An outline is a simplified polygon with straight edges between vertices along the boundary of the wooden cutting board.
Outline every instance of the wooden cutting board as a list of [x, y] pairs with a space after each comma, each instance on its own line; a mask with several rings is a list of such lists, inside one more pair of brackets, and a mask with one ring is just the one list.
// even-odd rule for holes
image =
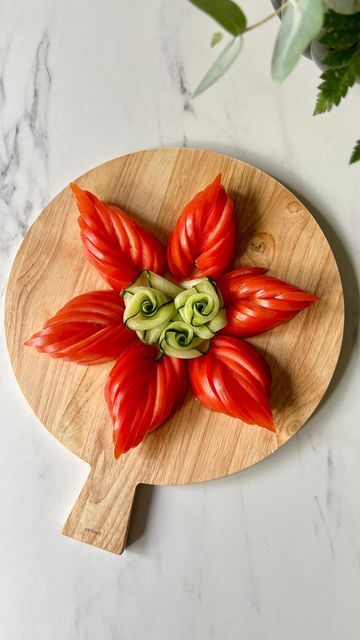
[[278, 182], [261, 171], [240, 161], [220, 154], [194, 149], [162, 148], [133, 154], [110, 161], [90, 171], [76, 181], [80, 186], [90, 190], [105, 201], [118, 205], [156, 234], [164, 243], [185, 203], [222, 171], [224, 185], [234, 200], [238, 226], [238, 265], [267, 266], [271, 274], [321, 296], [320, 301], [288, 323], [250, 341], [263, 353], [271, 367], [273, 378], [271, 402], [277, 427], [277, 435], [258, 427], [249, 426], [224, 415], [212, 413], [203, 407], [189, 394], [182, 408], [161, 428], [152, 434], [137, 448], [115, 461], [113, 457], [112, 428], [102, 392], [112, 363], [89, 367], [55, 360], [23, 346], [23, 342], [70, 298], [81, 293], [106, 287], [96, 272], [83, 258], [77, 222], [76, 206], [69, 188], [64, 189], [41, 213], [28, 232], [16, 256], [7, 288], [5, 318], [8, 348], [17, 380], [28, 402], [45, 427], [70, 450], [91, 465], [89, 476], [64, 526], [65, 535], [116, 553], [124, 549], [135, 490], [138, 484], [187, 484], [222, 477], [246, 468], [273, 453], [296, 433], [314, 411], [330, 382], [341, 349], [344, 315], [343, 294], [338, 270], [328, 242], [314, 219], [299, 200]]

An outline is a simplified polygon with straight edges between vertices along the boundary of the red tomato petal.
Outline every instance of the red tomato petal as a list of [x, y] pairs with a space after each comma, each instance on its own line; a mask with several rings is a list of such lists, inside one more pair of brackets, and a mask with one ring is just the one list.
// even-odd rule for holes
[[171, 234], [168, 243], [167, 254], [169, 268], [174, 278], [178, 280], [187, 278], [211, 276], [217, 278], [229, 267], [235, 257], [236, 227], [232, 201], [221, 184], [221, 174], [205, 190], [199, 193], [186, 205]]
[[123, 322], [124, 303], [121, 297], [114, 290], [89, 292], [73, 298], [52, 317], [46, 321], [42, 329], [31, 337], [25, 344], [33, 347], [42, 353], [46, 353], [54, 358], [68, 360], [84, 364], [96, 364], [116, 358], [128, 344], [137, 339], [134, 333], [126, 328]]
[[215, 357], [219, 357], [237, 375], [241, 375], [261, 387], [266, 394], [270, 392], [271, 372], [269, 367], [264, 359], [253, 346], [241, 340], [226, 336], [219, 335], [212, 340], [211, 347], [211, 352]]
[[93, 194], [80, 188], [73, 183], [71, 187], [75, 196], [80, 214], [78, 221], [81, 231], [80, 235], [83, 243], [85, 256], [96, 269], [109, 286], [119, 291], [129, 285], [136, 277], [139, 271], [146, 268], [163, 275], [166, 268], [166, 255], [165, 250], [156, 238], [121, 210], [120, 208], [108, 205], [100, 200]]
[[302, 291], [295, 287], [270, 276], [265, 275], [265, 269], [253, 268], [255, 269], [238, 269], [228, 273], [221, 278], [219, 285], [225, 302], [227, 317], [227, 325], [222, 332], [240, 337], [250, 337], [269, 330], [293, 318], [299, 311], [308, 307], [315, 301], [319, 299], [316, 295]]
[[158, 353], [157, 349], [136, 341], [129, 345], [118, 359], [110, 373], [105, 388], [105, 397], [114, 428], [115, 457], [118, 458], [121, 454], [138, 445], [148, 433], [162, 425], [168, 418], [177, 405], [181, 402], [186, 391], [187, 383], [186, 366], [184, 360], [174, 359], [164, 356], [160, 360], [156, 360]]
[[215, 336], [212, 340], [208, 353], [196, 359], [189, 361], [188, 368], [191, 385], [194, 393], [203, 404], [212, 410], [222, 412], [237, 418], [249, 424], [255, 424], [273, 431], [275, 430], [269, 401], [271, 378], [270, 368], [260, 354], [250, 345], [240, 340], [225, 336]]

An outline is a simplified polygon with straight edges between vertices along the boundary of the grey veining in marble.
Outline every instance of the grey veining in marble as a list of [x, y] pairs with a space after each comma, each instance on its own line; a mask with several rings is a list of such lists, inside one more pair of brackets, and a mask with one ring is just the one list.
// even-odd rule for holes
[[[273, 87], [268, 66], [276, 28], [275, 22], [248, 35], [238, 62], [223, 81], [192, 102], [191, 93], [217, 53], [208, 46], [216, 25], [184, 0], [105, 0], [101, 3], [90, 0], [0, 0], [0, 288], [2, 297], [13, 258], [24, 234], [45, 203], [70, 181], [93, 166], [118, 155], [160, 145], [201, 146], [237, 156], [271, 173], [301, 196], [314, 213], [333, 247], [344, 283], [347, 311], [347, 327], [341, 361], [327, 397], [300, 433], [273, 457], [242, 473], [220, 481], [189, 487], [161, 488], [141, 487], [137, 497], [128, 550], [120, 558], [60, 536], [61, 526], [86, 477], [88, 469], [46, 434], [24, 401], [12, 375], [2, 335], [0, 346], [0, 487], [0, 640], [212, 640], [358, 640], [360, 621], [360, 475], [359, 386], [360, 372], [357, 336], [359, 317], [358, 276], [360, 269], [359, 165], [347, 167], [348, 154], [358, 133], [359, 87], [355, 88], [340, 109], [322, 117], [312, 118], [319, 70], [304, 58], [284, 86]], [[270, 1], [241, 3], [254, 20], [269, 13]]]
[[[0, 127], [0, 163], [1, 168], [0, 179], [0, 269], [2, 277], [6, 263], [6, 259], [18, 243], [20, 238], [24, 236], [32, 219], [48, 200], [49, 141], [48, 136], [48, 121], [49, 99], [51, 87], [51, 74], [49, 69], [48, 60], [50, 43], [49, 34], [45, 31], [36, 47], [27, 82], [20, 90], [17, 96], [16, 105], [7, 103], [7, 86], [9, 75], [7, 71], [7, 64], [12, 52], [10, 40], [2, 51], [1, 62], [0, 99], [1, 116]], [[3, 288], [5, 280], [1, 279], [1, 287]]]

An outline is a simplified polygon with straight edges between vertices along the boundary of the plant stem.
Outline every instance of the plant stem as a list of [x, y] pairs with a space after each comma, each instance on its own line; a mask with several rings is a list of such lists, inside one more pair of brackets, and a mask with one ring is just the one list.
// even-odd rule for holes
[[292, 0], [284, 0], [286, 1], [282, 3], [280, 7], [271, 14], [257, 22], [245, 28], [241, 33], [241, 35], [258, 27], [262, 25], [267, 22], [280, 13], [288, 6], [292, 4]]

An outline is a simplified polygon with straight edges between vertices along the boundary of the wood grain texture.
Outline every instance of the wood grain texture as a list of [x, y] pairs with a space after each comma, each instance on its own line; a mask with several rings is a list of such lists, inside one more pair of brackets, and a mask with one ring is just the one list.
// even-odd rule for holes
[[7, 290], [5, 319], [8, 348], [17, 380], [31, 407], [48, 430], [69, 449], [91, 465], [90, 475], [64, 527], [66, 535], [117, 553], [124, 549], [134, 493], [138, 483], [179, 484], [199, 482], [228, 475], [252, 465], [274, 452], [297, 432], [318, 405], [331, 379], [341, 347], [344, 315], [342, 288], [335, 260], [325, 237], [314, 219], [297, 198], [270, 176], [238, 160], [218, 154], [194, 149], [156, 149], [118, 158], [92, 170], [77, 180], [79, 185], [92, 191], [103, 200], [118, 205], [141, 222], [165, 243], [168, 235], [184, 204], [222, 171], [224, 185], [234, 200], [238, 224], [238, 265], [267, 266], [272, 275], [321, 296], [321, 301], [288, 323], [250, 341], [264, 354], [272, 369], [273, 383], [271, 400], [277, 428], [277, 435], [257, 427], [252, 427], [224, 415], [209, 412], [189, 395], [181, 409], [161, 428], [147, 437], [141, 445], [115, 462], [113, 458], [112, 430], [103, 395], [104, 384], [112, 363], [90, 367], [54, 360], [23, 346], [23, 342], [33, 333], [71, 297], [90, 290], [107, 288], [94, 270], [83, 258], [77, 223], [76, 205], [67, 187], [48, 205], [29, 230], [15, 259]]

